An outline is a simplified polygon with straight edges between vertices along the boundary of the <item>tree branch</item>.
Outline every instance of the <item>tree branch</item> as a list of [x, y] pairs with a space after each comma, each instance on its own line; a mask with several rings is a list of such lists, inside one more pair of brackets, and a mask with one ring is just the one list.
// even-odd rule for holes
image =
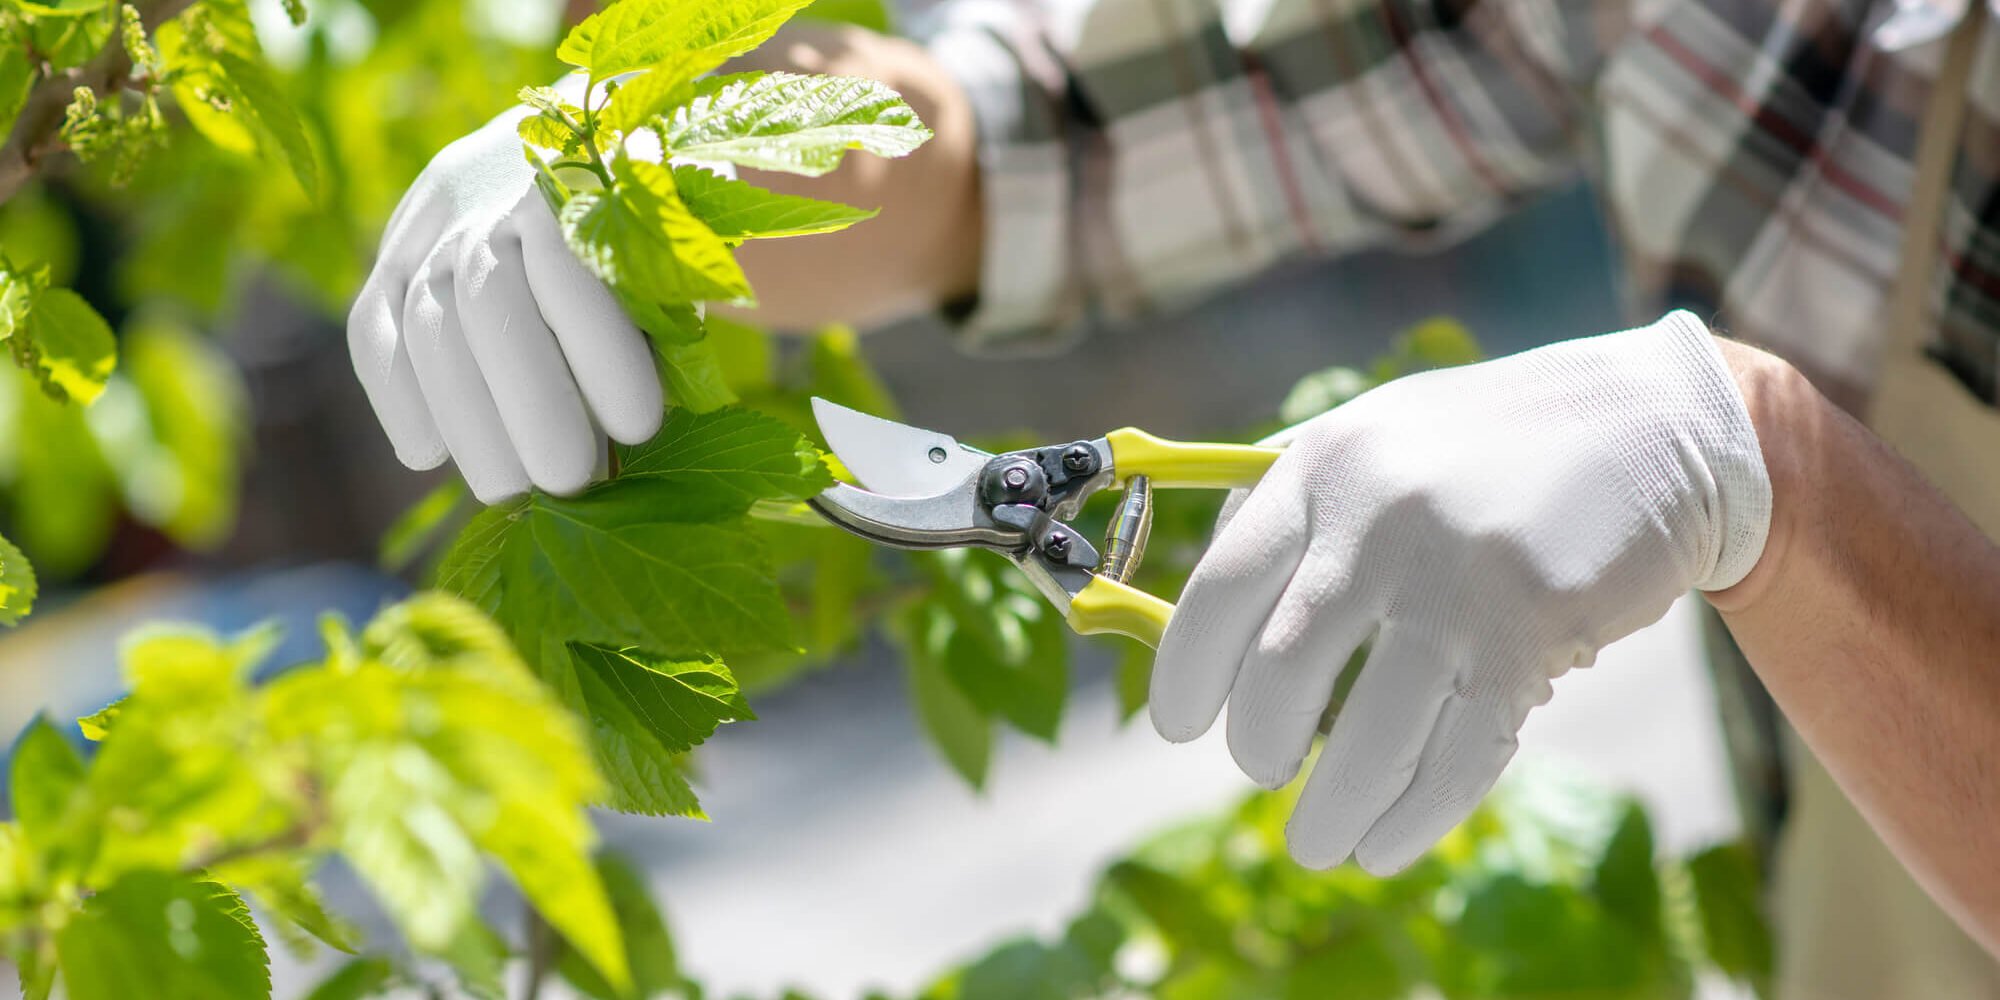
[[[9, 200], [37, 174], [47, 156], [63, 149], [59, 134], [64, 113], [77, 87], [85, 87], [114, 102], [130, 81], [132, 66], [123, 44], [121, 32], [114, 26], [104, 49], [86, 64], [49, 75], [36, 83], [25, 100], [4, 145], [0, 145], [0, 204]], [[149, 32], [191, 6], [196, 0], [159, 0], [134, 4], [141, 10], [141, 21]]]

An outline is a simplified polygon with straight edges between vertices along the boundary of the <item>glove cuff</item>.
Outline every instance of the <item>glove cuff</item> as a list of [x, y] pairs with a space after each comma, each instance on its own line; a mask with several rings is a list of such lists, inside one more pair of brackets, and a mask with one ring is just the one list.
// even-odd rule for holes
[[1739, 387], [1710, 328], [1690, 311], [1676, 310], [1653, 325], [1667, 349], [1684, 361], [1676, 369], [1693, 376], [1689, 389], [1693, 409], [1690, 430], [1700, 449], [1710, 484], [1708, 521], [1714, 545], [1707, 572], [1694, 582], [1697, 590], [1719, 591], [1739, 583], [1760, 560], [1768, 537], [1773, 503], [1772, 487], [1755, 427]]
[[1772, 491], [1761, 448], [1744, 399], [1708, 326], [1693, 314], [1680, 309], [1645, 327], [1539, 349], [1542, 373], [1559, 386], [1598, 386], [1585, 400], [1563, 395], [1578, 407], [1577, 416], [1600, 433], [1605, 446], [1620, 459], [1671, 537], [1684, 544], [1688, 585], [1704, 591], [1727, 589], [1747, 575], [1761, 557], [1769, 530]]

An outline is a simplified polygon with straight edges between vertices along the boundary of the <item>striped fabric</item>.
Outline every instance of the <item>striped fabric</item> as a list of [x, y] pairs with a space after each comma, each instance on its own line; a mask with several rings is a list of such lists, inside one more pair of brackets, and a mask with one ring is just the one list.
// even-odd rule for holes
[[[1789, 358], [1845, 406], [1864, 401], [1883, 339], [1878, 321], [1896, 266], [1917, 127], [1943, 42], [1887, 53], [1871, 39], [1895, 3], [1860, 0], [954, 0], [939, 10], [930, 45], [973, 96], [982, 135], [988, 239], [981, 294], [964, 323], [974, 349], [1043, 349], [1094, 324], [1175, 307], [1290, 258], [1392, 242], [1449, 240], [1582, 171], [1595, 180], [1624, 253], [1634, 317], [1684, 305]], [[1933, 355], [1987, 402], [1995, 400], [2000, 295], [2000, 37], [1989, 20], [1980, 46], [1934, 294]]]

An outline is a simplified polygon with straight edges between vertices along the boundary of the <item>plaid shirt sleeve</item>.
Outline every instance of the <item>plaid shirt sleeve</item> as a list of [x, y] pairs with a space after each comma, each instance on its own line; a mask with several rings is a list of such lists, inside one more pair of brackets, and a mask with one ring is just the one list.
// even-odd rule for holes
[[962, 318], [968, 347], [989, 351], [1048, 350], [1094, 324], [1175, 307], [1301, 254], [1342, 252], [1398, 238], [1437, 241], [1478, 226], [1507, 205], [1574, 173], [1588, 122], [1587, 93], [1624, 25], [1624, 4], [1584, 0], [952, 0], [928, 33], [932, 51], [968, 90], [978, 122], [987, 221], [980, 293]]

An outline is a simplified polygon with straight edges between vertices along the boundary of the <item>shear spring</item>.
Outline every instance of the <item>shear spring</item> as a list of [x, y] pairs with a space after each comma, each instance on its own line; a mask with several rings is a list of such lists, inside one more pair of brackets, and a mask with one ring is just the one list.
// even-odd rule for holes
[[1143, 559], [1150, 534], [1153, 513], [1150, 501], [1150, 479], [1143, 475], [1134, 475], [1126, 484], [1124, 496], [1106, 532], [1104, 561], [1097, 574], [1119, 583], [1128, 583]]

